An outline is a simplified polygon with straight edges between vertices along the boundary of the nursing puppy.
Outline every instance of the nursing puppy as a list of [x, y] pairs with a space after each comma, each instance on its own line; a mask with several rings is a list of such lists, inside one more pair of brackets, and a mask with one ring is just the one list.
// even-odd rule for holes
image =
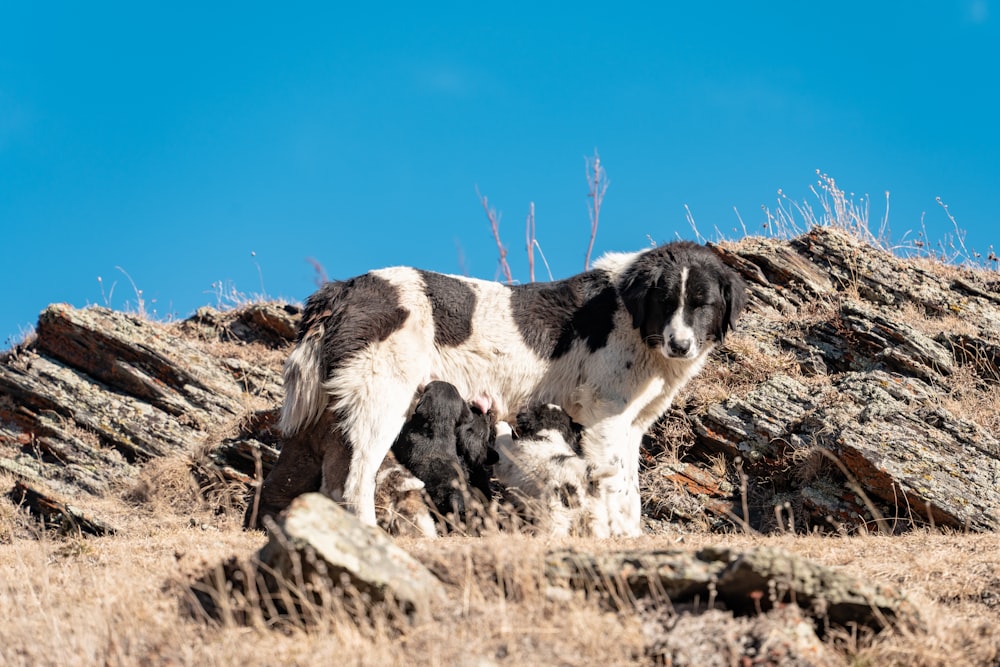
[[456, 518], [464, 517], [466, 510], [465, 499], [468, 494], [467, 485], [480, 492], [482, 504], [487, 504], [491, 498], [490, 479], [492, 475], [492, 465], [497, 459], [496, 451], [492, 449], [493, 427], [483, 405], [470, 406], [453, 385], [439, 380], [428, 384], [421, 393], [412, 415], [404, 425], [392, 447], [392, 451], [401, 463], [422, 482], [439, 512], [444, 516], [453, 513]]
[[[701, 368], [715, 344], [723, 341], [746, 304], [745, 288], [740, 278], [707, 247], [680, 241], [639, 252], [606, 256], [590, 271], [560, 281], [512, 286], [402, 267], [374, 271], [351, 279], [325, 284], [307, 300], [297, 342], [284, 367], [285, 399], [279, 424], [288, 442], [311, 444], [285, 449], [272, 472], [278, 483], [263, 486], [262, 503], [278, 507], [292, 490], [283, 468], [300, 470], [319, 461], [323, 492], [342, 501], [366, 523], [375, 523], [374, 489], [377, 470], [407, 418], [417, 389], [430, 377], [447, 377], [462, 396], [490, 395], [498, 420], [509, 420], [520, 406], [549, 402], [563, 406], [585, 429], [581, 444], [585, 460], [596, 467], [609, 466], [616, 472], [600, 482], [600, 504], [595, 508], [591, 532], [598, 536], [641, 533], [638, 464], [642, 434], [666, 411], [677, 392]], [[335, 431], [323, 428], [325, 414], [334, 415]]]
[[593, 514], [601, 501], [599, 480], [613, 475], [615, 471], [607, 465], [599, 469], [584, 459], [578, 450], [580, 435], [567, 413], [557, 405], [536, 405], [519, 413], [516, 422], [516, 438], [507, 422], [497, 423], [496, 447], [499, 457], [494, 472], [497, 482], [505, 488], [505, 494], [522, 514], [536, 525], [539, 531], [556, 536], [591, 534]]

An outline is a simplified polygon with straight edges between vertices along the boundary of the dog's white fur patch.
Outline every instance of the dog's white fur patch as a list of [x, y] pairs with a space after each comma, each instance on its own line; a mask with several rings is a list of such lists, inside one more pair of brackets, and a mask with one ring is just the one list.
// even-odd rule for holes
[[[679, 302], [663, 333], [664, 355], [669, 356], [677, 356], [683, 358], [696, 358], [698, 354], [698, 343], [696, 334], [692, 327], [685, 319], [685, 307], [687, 299], [688, 279], [690, 268], [685, 266], [681, 268], [680, 275]], [[681, 346], [682, 352], [675, 351], [674, 346]]]

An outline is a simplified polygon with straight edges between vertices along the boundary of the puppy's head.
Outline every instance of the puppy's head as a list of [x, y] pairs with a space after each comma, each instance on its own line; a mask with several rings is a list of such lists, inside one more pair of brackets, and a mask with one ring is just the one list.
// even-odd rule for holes
[[500, 459], [493, 445], [495, 437], [492, 412], [488, 412], [492, 404], [487, 396], [479, 396], [467, 403], [455, 386], [447, 382], [435, 380], [428, 383], [421, 391], [411, 419], [404, 428], [404, 432], [411, 428], [420, 432], [424, 445], [424, 454], [433, 453], [430, 457], [411, 456], [404, 459], [417, 475], [427, 483], [427, 491], [442, 514], [464, 515], [466, 511], [465, 499], [471, 488], [478, 490], [487, 502], [492, 496], [490, 485], [493, 465]]
[[579, 439], [579, 432], [569, 415], [562, 407], [554, 404], [539, 404], [528, 407], [519, 412], [516, 418], [517, 434], [519, 438], [536, 437], [544, 431], [551, 431], [572, 447]]
[[462, 419], [466, 418], [465, 414], [468, 410], [468, 406], [455, 386], [447, 382], [435, 380], [423, 387], [414, 410], [414, 415], [419, 415], [437, 424], [444, 424], [455, 423]]

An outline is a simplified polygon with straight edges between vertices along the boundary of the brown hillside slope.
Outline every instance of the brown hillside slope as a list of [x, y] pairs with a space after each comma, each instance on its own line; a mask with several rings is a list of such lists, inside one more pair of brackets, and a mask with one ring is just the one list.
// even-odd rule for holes
[[[1000, 275], [898, 258], [826, 227], [789, 241], [750, 239], [717, 247], [726, 262], [741, 272], [751, 289], [751, 307], [732, 336], [645, 443], [642, 479], [647, 536], [627, 543], [575, 540], [557, 544], [515, 535], [400, 542], [449, 585], [451, 607], [434, 614], [440, 626], [399, 637], [384, 629], [347, 629], [335, 617], [320, 631], [217, 628], [185, 618], [177, 582], [235, 552], [244, 556], [261, 546], [261, 535], [238, 530], [248, 487], [274, 459], [279, 443], [271, 428], [282, 395], [280, 369], [297, 326], [298, 308], [267, 303], [222, 313], [205, 308], [184, 322], [160, 323], [100, 308], [49, 307], [40, 315], [36, 337], [0, 356], [0, 568], [10, 574], [1, 589], [17, 613], [6, 627], [0, 663], [208, 664], [330, 661], [350, 654], [358, 664], [450, 664], [475, 656], [475, 664], [641, 664], [653, 659], [709, 665], [692, 646], [753, 664], [839, 664], [844, 658], [872, 664], [988, 664], [998, 656], [995, 552], [1000, 518]], [[832, 567], [843, 568], [912, 592], [924, 625], [887, 630], [877, 640], [838, 628], [816, 646], [805, 636], [799, 612], [779, 608], [754, 620], [706, 608], [609, 609], [598, 602], [550, 597], [541, 569], [557, 547], [571, 546], [595, 562], [616, 562], [617, 554], [723, 544], [734, 550], [776, 545]], [[778, 645], [786, 652], [769, 663], [754, 651]], [[53, 530], [39, 531], [35, 519], [42, 518]], [[832, 537], [802, 537], [817, 530]]]
[[[789, 241], [750, 239], [718, 248], [727, 262], [742, 273], [751, 288], [751, 308], [732, 337], [648, 441], [643, 482], [648, 528], [655, 532], [671, 521], [716, 528], [746, 519], [755, 530], [903, 530], [917, 524], [993, 531], [1000, 523], [1000, 283], [996, 273], [963, 270], [928, 261], [902, 260], [826, 227]], [[274, 458], [273, 409], [281, 402], [280, 367], [298, 316], [295, 306], [259, 305], [223, 314], [206, 309], [184, 322], [160, 324], [100, 308], [78, 310], [55, 304], [40, 314], [36, 339], [7, 353], [0, 366], [0, 468], [41, 496], [68, 497], [79, 511], [89, 515], [90, 498], [101, 497], [115, 484], [134, 479], [143, 463], [166, 455], [209, 453], [202, 476], [249, 482], [258, 452], [264, 471]]]

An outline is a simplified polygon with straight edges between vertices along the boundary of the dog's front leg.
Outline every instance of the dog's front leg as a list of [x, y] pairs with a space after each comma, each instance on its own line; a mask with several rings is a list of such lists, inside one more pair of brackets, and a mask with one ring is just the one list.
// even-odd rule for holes
[[340, 475], [343, 480], [343, 504], [363, 522], [372, 526], [376, 525], [375, 501], [376, 479], [378, 470], [405, 422], [405, 416], [415, 388], [386, 384], [371, 392], [381, 400], [355, 401], [346, 412], [350, 414], [350, 418], [341, 418], [340, 425], [344, 441], [350, 453], [349, 464], [345, 474], [335, 468], [344, 465], [334, 458], [329, 467], [324, 460], [324, 483], [332, 492], [336, 485], [326, 485]]
[[599, 481], [598, 499], [592, 511], [593, 517], [592, 533], [597, 537], [616, 536], [635, 536], [641, 534], [641, 504], [638, 473], [642, 432], [634, 426], [629, 415], [619, 414], [601, 420], [584, 430], [581, 444], [586, 460], [606, 475]]

